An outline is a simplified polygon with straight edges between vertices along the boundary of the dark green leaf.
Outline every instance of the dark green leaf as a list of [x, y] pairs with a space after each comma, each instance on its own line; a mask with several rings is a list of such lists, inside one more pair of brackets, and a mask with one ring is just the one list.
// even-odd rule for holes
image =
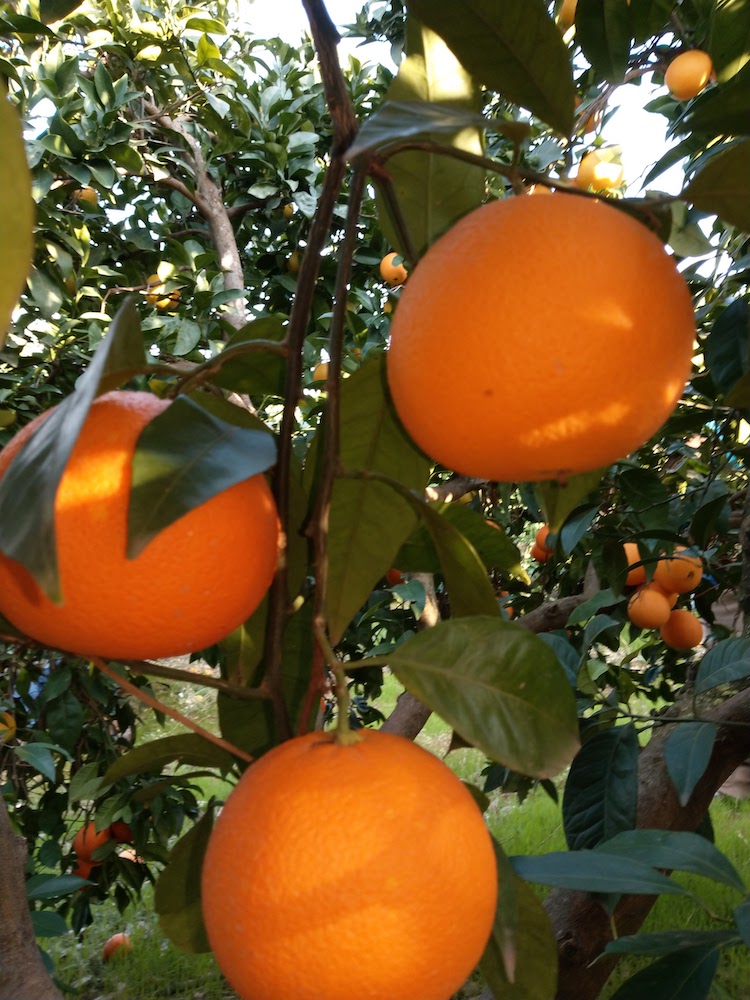
[[670, 954], [699, 946], [714, 946], [720, 948], [741, 943], [737, 933], [729, 930], [688, 930], [685, 929], [658, 933], [645, 933], [621, 937], [608, 943], [605, 950], [607, 954], [638, 954], [654, 957]]
[[675, 6], [675, 0], [629, 0], [629, 9], [634, 39], [637, 44], [641, 44], [655, 34], [668, 23], [670, 14]]
[[149, 772], [159, 772], [170, 764], [185, 765], [185, 764], [217, 768], [226, 773], [235, 765], [235, 758], [229, 753], [198, 734], [191, 733], [165, 737], [145, 743], [126, 753], [111, 765], [102, 779], [103, 784], [112, 784], [128, 775]]
[[66, 922], [62, 916], [54, 911], [46, 910], [35, 910], [31, 912], [31, 918], [33, 931], [36, 938], [49, 938], [61, 936], [68, 933], [69, 929]]
[[629, 60], [632, 35], [632, 28], [630, 12], [624, 0], [578, 0], [575, 19], [576, 29], [576, 40], [580, 44], [586, 58], [598, 75], [614, 83], [619, 83], [623, 81]]
[[745, 372], [739, 379], [726, 395], [724, 401], [725, 405], [737, 409], [750, 409], [750, 372]]
[[568, 134], [572, 128], [574, 113], [574, 89], [569, 54], [558, 29], [550, 17], [544, 0], [503, 0], [502, 4], [487, 0], [411, 0], [408, 11], [441, 36], [466, 68], [480, 83], [501, 93], [508, 100], [525, 108], [563, 134]]
[[201, 880], [199, 876], [208, 842], [213, 826], [213, 813], [209, 811], [174, 845], [169, 854], [166, 865], [156, 884], [154, 896], [154, 908], [158, 915], [161, 929], [176, 947], [185, 952], [198, 953], [211, 951], [202, 918], [201, 901]]
[[51, 737], [61, 746], [69, 751], [73, 750], [80, 737], [85, 717], [83, 707], [78, 699], [72, 692], [66, 691], [65, 693], [48, 704], [45, 711], [46, 727]]
[[546, 522], [553, 533], [560, 531], [567, 517], [599, 484], [606, 470], [600, 469], [571, 476], [564, 481], [550, 480], [535, 484], [535, 492]]
[[708, 138], [721, 135], [744, 136], [750, 135], [750, 63], [746, 63], [728, 82], [718, 87], [709, 89], [695, 99], [685, 114], [677, 121], [675, 129], [683, 133], [691, 131], [705, 133]]
[[571, 687], [574, 687], [580, 663], [580, 655], [573, 645], [561, 635], [552, 633], [541, 633], [539, 637], [555, 654], [565, 672]]
[[100, 767], [98, 761], [91, 761], [82, 765], [75, 773], [70, 781], [68, 788], [68, 799], [71, 804], [84, 800], [92, 800], [96, 798], [101, 790], [103, 782], [99, 773]]
[[702, 211], [718, 215], [724, 221], [746, 232], [750, 232], [750, 140], [746, 139], [731, 145], [726, 150], [715, 155], [693, 178], [681, 193], [680, 197]]
[[717, 531], [717, 523], [728, 507], [728, 496], [723, 492], [711, 498], [699, 507], [691, 520], [688, 533], [692, 541], [700, 548], [706, 548], [710, 540]]
[[741, 878], [729, 860], [706, 838], [694, 832], [651, 829], [627, 830], [599, 845], [597, 850], [637, 860], [645, 858], [656, 868], [689, 872], [715, 880], [744, 893], [745, 888]]
[[750, 2], [746, 0], [715, 0], [711, 7], [708, 51], [711, 57], [718, 81], [724, 83], [733, 77], [750, 59]]
[[621, 599], [612, 589], [608, 588], [607, 589], [599, 591], [572, 611], [568, 617], [567, 624], [572, 625], [582, 623], [587, 621], [603, 608], [610, 608], [616, 605]]
[[558, 532], [559, 545], [565, 555], [569, 555], [578, 543], [588, 532], [594, 519], [598, 513], [599, 507], [598, 505], [585, 507], [569, 515], [565, 522]]
[[115, 316], [107, 336], [103, 339], [85, 373], [77, 382], [76, 391], [58, 405], [15, 457], [0, 483], [0, 549], [9, 557], [23, 564], [34, 577], [43, 591], [52, 599], [61, 600], [54, 529], [54, 502], [58, 486], [69, 457], [92, 402], [99, 391], [104, 391], [109, 374], [133, 366], [130, 362], [144, 358], [143, 341], [134, 300], [129, 298]]
[[657, 997], [661, 1000], [707, 1000], [719, 957], [719, 949], [714, 945], [706, 945], [679, 951], [661, 958], [626, 981], [613, 996], [611, 1000], [641, 1000], [645, 997]]
[[80, 877], [71, 875], [53, 876], [43, 875], [30, 879], [27, 885], [27, 899], [32, 900], [53, 899], [71, 894], [82, 886]]
[[0, 24], [5, 25], [10, 32], [14, 32], [20, 35], [28, 35], [55, 38], [55, 32], [44, 24], [32, 17], [26, 15], [13, 13], [11, 10], [4, 10], [0, 19]]
[[[501, 902], [499, 911], [509, 905], [503, 896], [512, 898], [517, 920], [512, 926], [514, 973], [511, 979], [508, 963], [502, 956], [510, 954], [510, 946], [502, 947], [502, 941], [508, 939], [511, 929], [498, 914], [492, 935], [480, 963], [480, 970], [496, 997], [506, 1000], [553, 1000], [557, 986], [557, 947], [548, 915], [531, 887], [516, 876], [506, 858], [505, 865], [498, 871]], [[505, 876], [506, 865], [509, 872]]]
[[677, 725], [667, 738], [664, 747], [664, 759], [668, 772], [678, 794], [681, 806], [686, 806], [698, 781], [705, 771], [711, 756], [717, 731], [717, 725], [713, 723], [690, 722]]
[[61, 20], [77, 9], [81, 4], [81, 0], [40, 0], [39, 5], [40, 15], [41, 19], [46, 25]]
[[182, 516], [227, 489], [270, 468], [276, 461], [276, 443], [270, 434], [223, 421], [191, 398], [179, 396], [170, 406], [148, 423], [140, 435], [133, 458], [128, 527], [128, 558], [135, 559], [158, 533]]
[[578, 745], [578, 731], [573, 692], [553, 652], [532, 633], [499, 618], [473, 617], [449, 620], [412, 637], [390, 654], [389, 664], [404, 686], [443, 717], [467, 742], [482, 749], [489, 757], [521, 773], [539, 777], [551, 777], [568, 764]]
[[700, 693], [722, 684], [730, 683], [744, 678], [750, 675], [750, 640], [741, 638], [729, 638], [718, 643], [709, 650], [701, 660], [696, 677], [696, 693]]
[[[365, 153], [375, 152], [398, 141], [427, 135], [431, 133], [453, 133], [466, 128], [487, 128], [488, 121], [483, 116], [460, 105], [441, 103], [433, 103], [426, 99], [396, 100], [391, 99], [384, 102], [363, 124], [356, 138], [347, 151], [347, 156], [350, 161]], [[496, 125], [501, 130], [504, 123], [500, 121]]]
[[750, 337], [750, 307], [744, 298], [736, 298], [722, 311], [714, 322], [704, 346], [705, 359], [714, 382], [723, 393], [727, 393], [734, 386], [741, 375], [747, 372], [750, 365], [749, 349]]
[[736, 907], [733, 914], [736, 926], [746, 946], [750, 947], [750, 900], [745, 900]]
[[686, 894], [687, 890], [645, 862], [597, 851], [585, 849], [571, 852], [553, 852], [542, 855], [510, 857], [510, 861], [516, 873], [525, 880], [545, 885], [597, 893]]
[[285, 391], [286, 361], [282, 356], [266, 351], [254, 350], [243, 352], [242, 347], [258, 340], [281, 341], [285, 334], [285, 327], [280, 317], [270, 316], [255, 320], [238, 331], [229, 339], [221, 357], [221, 366], [212, 381], [223, 388], [240, 393], [252, 395], [268, 394], [282, 397]]
[[38, 772], [51, 781], [55, 780], [56, 774], [54, 760], [50, 751], [47, 747], [41, 746], [37, 744], [31, 743], [24, 746], [14, 748], [15, 755], [27, 763]]
[[562, 813], [567, 844], [571, 850], [594, 847], [624, 830], [632, 829], [636, 823], [638, 743], [634, 727], [629, 724], [597, 733], [586, 741], [572, 763], [564, 791]]

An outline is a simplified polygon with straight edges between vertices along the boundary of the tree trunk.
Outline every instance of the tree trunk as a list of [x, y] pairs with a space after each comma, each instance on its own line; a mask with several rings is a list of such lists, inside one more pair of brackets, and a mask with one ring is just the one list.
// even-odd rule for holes
[[[695, 831], [701, 823], [716, 791], [734, 770], [750, 753], [750, 689], [738, 693], [716, 708], [700, 711], [700, 716], [719, 723], [744, 722], [745, 726], [725, 726], [719, 731], [710, 762], [686, 806], [681, 806], [663, 761], [663, 744], [673, 726], [662, 726], [641, 753], [639, 761], [638, 828]], [[618, 960], [595, 961], [612, 938], [609, 917], [592, 896], [586, 893], [557, 889], [551, 892], [545, 903], [559, 948], [559, 976], [557, 1000], [595, 1000]], [[658, 897], [650, 896], [624, 896], [615, 911], [614, 922], [619, 936], [636, 933]], [[691, 714], [692, 700], [688, 697], [676, 703], [668, 714]]]
[[24, 870], [27, 853], [25, 840], [14, 833], [4, 803], [0, 799], [0, 1000], [63, 1000], [62, 994], [58, 991], [47, 974], [34, 935], [26, 897]]

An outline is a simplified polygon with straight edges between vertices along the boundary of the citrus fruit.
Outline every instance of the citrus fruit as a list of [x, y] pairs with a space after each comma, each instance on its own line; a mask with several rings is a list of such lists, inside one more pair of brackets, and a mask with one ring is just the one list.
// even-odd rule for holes
[[509, 591], [502, 590], [497, 593], [498, 602], [503, 613], [503, 616], [510, 620], [514, 617], [514, 609], [511, 602]]
[[91, 820], [78, 830], [73, 842], [73, 849], [79, 860], [79, 864], [83, 860], [91, 862], [91, 856], [94, 851], [108, 842], [112, 837], [109, 827], [97, 832], [95, 822]]
[[133, 839], [132, 831], [129, 824], [119, 819], [110, 825], [109, 831], [112, 838], [118, 843], [132, 843]]
[[625, 582], [625, 586], [636, 586], [645, 583], [647, 578], [646, 573], [646, 567], [643, 565], [634, 566], [633, 564], [640, 562], [642, 557], [641, 557], [637, 543], [628, 542], [623, 545], [625, 555], [627, 560], [628, 570]]
[[[485, 204], [462, 219], [430, 247], [405, 285], [392, 323], [386, 370], [394, 405], [407, 433], [433, 459], [456, 472], [482, 479], [506, 481], [557, 479], [606, 466], [640, 446], [658, 429], [676, 405], [691, 369], [695, 324], [690, 292], [658, 238], [634, 219], [602, 201], [558, 192], [553, 198], [509, 197]], [[539, 281], [540, 255], [553, 262]], [[580, 274], [597, 276], [582, 290]], [[525, 377], [533, 363], [533, 380]]]
[[402, 572], [395, 568], [391, 568], [386, 574], [386, 579], [389, 586], [393, 587], [405, 582], [405, 578]]
[[552, 189], [542, 184], [533, 184], [526, 189], [526, 193], [533, 196], [550, 195], [554, 193]]
[[[267, 591], [276, 568], [279, 540], [277, 510], [264, 476], [255, 474], [188, 512], [159, 533], [134, 560], [126, 556], [132, 456], [142, 429], [171, 403], [146, 392], [114, 391], [95, 399], [68, 463], [55, 498], [55, 528], [63, 604], [51, 602], [22, 565], [0, 553], [0, 613], [21, 631], [45, 645], [82, 654], [119, 659], [161, 658], [202, 649], [220, 640], [251, 615]], [[25, 426], [0, 453], [0, 479], [16, 453], [51, 411]]]
[[532, 547], [530, 552], [531, 558], [538, 562], [545, 563], [552, 557], [552, 550], [539, 545], [535, 542]]
[[87, 880], [90, 878], [92, 871], [95, 866], [93, 862], [85, 858], [79, 858], [77, 863], [72, 870], [72, 874], [82, 879]]
[[703, 628], [697, 616], [685, 608], [672, 611], [667, 621], [660, 629], [661, 638], [667, 645], [675, 649], [682, 650], [693, 648], [701, 643], [703, 636]]
[[665, 73], [665, 83], [672, 96], [681, 101], [687, 101], [698, 95], [705, 87], [709, 81], [713, 72], [713, 66], [711, 57], [707, 52], [700, 50], [691, 50], [682, 53], [672, 60]]
[[158, 298], [156, 302], [156, 308], [162, 311], [168, 311], [176, 309], [181, 300], [181, 289], [173, 289], [173, 290]]
[[158, 274], [154, 273], [147, 280], [146, 302], [150, 305], [155, 306], [163, 294], [165, 286]]
[[682, 594], [690, 592], [696, 588], [703, 575], [703, 565], [700, 557], [690, 555], [684, 547], [677, 546], [673, 557], [667, 557], [659, 559], [656, 565], [653, 578], [664, 590]]
[[550, 533], [550, 529], [548, 525], [544, 524], [536, 533], [535, 538], [535, 545], [541, 548], [546, 549], [551, 553], [554, 549], [554, 545], [548, 544], [548, 537]]
[[302, 260], [301, 254], [298, 250], [294, 250], [287, 259], [286, 265], [289, 273], [298, 273], [300, 269]]
[[109, 938], [105, 943], [102, 949], [102, 957], [103, 961], [107, 962], [116, 954], [120, 957], [130, 953], [132, 949], [131, 939], [127, 933], [117, 933]]
[[384, 281], [393, 287], [403, 284], [408, 277], [408, 273], [403, 263], [393, 263], [396, 258], [400, 259], [400, 255], [395, 252], [391, 252], [382, 259], [379, 266], [380, 274]]
[[319, 362], [316, 366], [313, 372], [313, 382], [324, 382], [327, 380], [328, 372], [328, 362]]
[[283, 206], [282, 213], [285, 220], [291, 219], [295, 211], [295, 207], [293, 203], [288, 203]]
[[[440, 760], [401, 736], [363, 729], [359, 743], [340, 745], [331, 733], [314, 732], [279, 745], [247, 770], [222, 809], [209, 840], [202, 873], [202, 908], [208, 939], [223, 972], [242, 1000], [350, 1000], [353, 994], [395, 1000], [447, 1000], [461, 986], [481, 957], [493, 924], [498, 888], [493, 845], [480, 813], [467, 789]], [[333, 843], [337, 843], [334, 859], [324, 856]]]
[[627, 615], [632, 623], [642, 628], [650, 629], [660, 627], [668, 620], [671, 608], [667, 596], [657, 587], [647, 584], [638, 588], [630, 598], [627, 605]]
[[574, 179], [575, 185], [584, 190], [592, 190], [596, 192], [603, 192], [613, 190], [621, 185], [624, 177], [624, 170], [622, 164], [609, 161], [602, 157], [598, 150], [592, 150], [581, 159], [577, 173]]
[[14, 738], [16, 734], [17, 728], [14, 716], [10, 712], [6, 711], [0, 714], [0, 747]]
[[74, 200], [85, 202], [92, 205], [96, 205], [98, 202], [98, 194], [96, 190], [89, 186], [85, 186], [74, 192]]

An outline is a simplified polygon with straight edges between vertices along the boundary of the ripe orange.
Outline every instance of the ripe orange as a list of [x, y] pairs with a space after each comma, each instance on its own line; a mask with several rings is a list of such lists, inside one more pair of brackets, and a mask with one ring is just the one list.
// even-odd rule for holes
[[324, 382], [327, 380], [328, 372], [328, 362], [319, 362], [314, 369], [312, 378], [313, 382]]
[[14, 716], [10, 712], [6, 711], [0, 714], [0, 746], [14, 738], [16, 734], [17, 728]]
[[108, 842], [113, 837], [108, 827], [97, 832], [95, 822], [91, 820], [78, 830], [73, 842], [73, 849], [80, 862], [85, 861], [95, 864], [99, 862], [91, 862], [91, 856], [94, 851]]
[[118, 843], [132, 843], [133, 839], [133, 834], [129, 824], [122, 820], [118, 820], [111, 824], [109, 831], [113, 839]]
[[107, 962], [116, 954], [121, 957], [132, 952], [132, 944], [128, 933], [117, 933], [109, 938], [105, 943], [102, 950], [102, 957], [103, 961]]
[[628, 542], [623, 545], [628, 565], [628, 572], [625, 581], [626, 586], [636, 586], [645, 583], [647, 578], [645, 565], [635, 566], [630, 568], [633, 564], [641, 561], [641, 557], [637, 543]]
[[167, 311], [176, 309], [180, 303], [181, 299], [181, 289], [174, 289], [156, 300], [156, 308], [162, 311]]
[[384, 281], [393, 287], [404, 284], [408, 276], [408, 273], [403, 263], [394, 264], [394, 260], [401, 255], [395, 252], [391, 252], [382, 259], [379, 266], [380, 274]]
[[672, 96], [681, 101], [687, 101], [698, 95], [705, 87], [711, 78], [713, 71], [712, 59], [707, 52], [700, 50], [691, 50], [682, 53], [672, 60], [665, 73], [665, 83]]
[[553, 189], [543, 184], [533, 184], [526, 189], [526, 193], [533, 196], [550, 195], [554, 193]]
[[[276, 568], [279, 534], [276, 508], [265, 478], [258, 474], [222, 492], [177, 520], [155, 537], [135, 560], [125, 557], [132, 457], [140, 431], [171, 403], [146, 392], [113, 391], [94, 401], [64, 474], [55, 500], [55, 527], [64, 604], [55, 604], [44, 595], [24, 566], [0, 553], [0, 612], [19, 629], [46, 646], [114, 659], [141, 659], [165, 657], [202, 649], [220, 640], [251, 615], [267, 591]], [[26, 426], [0, 453], [0, 478], [22, 445], [46, 417], [46, 413]]]
[[624, 170], [622, 164], [605, 160], [598, 150], [591, 150], [580, 161], [578, 171], [574, 179], [575, 185], [584, 190], [592, 190], [596, 192], [612, 191], [621, 185], [624, 177]]
[[147, 280], [146, 302], [150, 305], [155, 306], [164, 292], [164, 284], [157, 273], [153, 273]]
[[75, 191], [73, 196], [75, 200], [87, 202], [92, 205], [98, 204], [98, 194], [95, 189], [89, 186], [85, 186]]
[[[490, 836], [468, 790], [441, 761], [403, 737], [363, 729], [360, 742], [340, 746], [331, 733], [314, 732], [279, 745], [246, 771], [220, 813], [209, 841], [202, 873], [202, 908], [209, 941], [223, 972], [243, 1000], [349, 1000], [366, 977], [366, 996], [402, 1000], [445, 1000], [461, 986], [481, 956], [493, 924], [497, 892], [496, 862]], [[327, 862], [320, 850], [334, 838], [340, 841], [334, 862]], [[362, 966], [364, 945], [371, 960]]]
[[550, 552], [554, 551], [554, 545], [548, 544], [548, 537], [550, 533], [549, 526], [545, 524], [536, 532], [535, 539], [535, 545]]
[[672, 611], [667, 621], [660, 629], [661, 638], [668, 646], [680, 650], [690, 649], [700, 644], [703, 638], [703, 628], [697, 616], [685, 608]]
[[396, 586], [404, 582], [405, 578], [402, 572], [395, 568], [391, 568], [386, 574], [386, 580], [391, 587]]
[[545, 563], [552, 557], [552, 550], [546, 548], [534, 543], [530, 551], [530, 555], [536, 562]]
[[510, 595], [508, 591], [502, 590], [497, 594], [498, 602], [505, 616], [508, 620], [512, 620], [515, 614], [514, 609], [510, 600]]
[[669, 600], [661, 589], [649, 584], [640, 587], [630, 598], [627, 605], [627, 613], [631, 622], [640, 627], [650, 629], [660, 627], [668, 620], [671, 610]]
[[687, 554], [685, 546], [677, 546], [673, 557], [659, 559], [654, 570], [654, 582], [658, 583], [664, 590], [677, 593], [688, 593], [696, 588], [703, 575], [703, 566], [701, 558]]
[[81, 878], [87, 881], [90, 877], [95, 864], [85, 858], [80, 858], [72, 870], [72, 874]]
[[[488, 203], [463, 218], [430, 247], [408, 280], [393, 320], [387, 361], [389, 385], [396, 410], [408, 433], [427, 454], [450, 469], [475, 478], [505, 481], [560, 479], [611, 464], [643, 444], [672, 412], [690, 372], [696, 323], [687, 286], [657, 237], [635, 220], [605, 203], [559, 192], [552, 198], [510, 197]], [[540, 253], [555, 262], [539, 281]], [[597, 274], [588, 291], [581, 288], [580, 273]], [[524, 375], [533, 363], [533, 385]]]

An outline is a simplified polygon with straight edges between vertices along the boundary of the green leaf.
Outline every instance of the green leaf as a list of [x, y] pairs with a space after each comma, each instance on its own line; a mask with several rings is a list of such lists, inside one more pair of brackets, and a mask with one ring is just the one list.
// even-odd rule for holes
[[594, 616], [597, 612], [603, 608], [610, 608], [617, 604], [621, 599], [610, 587], [606, 589], [599, 591], [586, 601], [581, 604], [570, 613], [566, 625], [572, 625], [586, 622]]
[[81, 0], [39, 0], [39, 4], [40, 18], [46, 25], [61, 20], [77, 9], [81, 4]]
[[575, 687], [576, 680], [580, 664], [580, 654], [572, 644], [560, 634], [550, 633], [540, 633], [539, 638], [553, 651], [565, 672], [571, 687]]
[[47, 747], [33, 743], [29, 743], [24, 746], [14, 748], [15, 755], [26, 762], [33, 768], [45, 777], [54, 782], [56, 777], [56, 773], [54, 760], [50, 751]]
[[746, 946], [750, 947], [750, 900], [745, 900], [734, 909], [733, 914], [736, 926]]
[[[387, 484], [366, 476], [362, 478], [339, 478], [334, 482], [329, 521], [328, 621], [332, 642], [337, 642], [378, 581], [391, 566], [401, 545], [414, 528], [416, 519], [409, 503], [396, 496]], [[341, 383], [341, 409], [340, 465], [348, 472], [381, 473], [403, 484], [408, 502], [413, 489], [421, 495], [427, 485], [429, 462], [404, 433], [389, 400], [385, 384], [385, 358], [381, 353], [371, 356], [352, 376]], [[312, 494], [319, 458], [322, 453], [324, 431], [321, 427], [314, 440], [305, 471], [305, 484]]]
[[[406, 151], [389, 158], [386, 168], [413, 246], [419, 255], [463, 215], [480, 205], [484, 196], [485, 172], [482, 168], [445, 155], [418, 151]], [[433, 32], [410, 20], [407, 27], [408, 57], [402, 62], [397, 76], [388, 89], [387, 100], [417, 108], [421, 100], [426, 108], [434, 108], [436, 102], [464, 113], [480, 111], [481, 101], [478, 87], [440, 38]], [[474, 123], [454, 132], [451, 139], [441, 130], [444, 143], [480, 156], [483, 152], [484, 127]], [[386, 239], [402, 253], [407, 252], [391, 219], [390, 206], [378, 185], [378, 216]]]
[[664, 747], [664, 758], [668, 773], [678, 793], [680, 804], [686, 806], [698, 781], [703, 774], [710, 760], [718, 727], [713, 723], [689, 722], [677, 725], [667, 738]]
[[657, 33], [668, 23], [670, 15], [675, 5], [675, 0], [629, 0], [629, 9], [634, 40], [637, 44], [641, 44]]
[[745, 372], [727, 393], [724, 400], [724, 405], [737, 409], [750, 409], [750, 372]]
[[[513, 871], [506, 855], [499, 843], [493, 837], [493, 847], [496, 855], [498, 890], [498, 897], [496, 913], [491, 934], [481, 962], [482, 971], [491, 986], [494, 976], [500, 976], [505, 984], [515, 981], [517, 962], [517, 936], [519, 920], [519, 899], [518, 886], [522, 884]], [[488, 970], [493, 974], [491, 979], [487, 974]]]
[[532, 633], [499, 618], [475, 617], [451, 619], [409, 638], [389, 655], [389, 664], [405, 687], [439, 714], [467, 741], [500, 763], [521, 773], [542, 778], [554, 775], [569, 763], [578, 746], [578, 729], [573, 692], [553, 652]]
[[639, 934], [624, 936], [608, 943], [605, 949], [606, 954], [639, 954], [653, 957], [670, 954], [700, 946], [712, 945], [720, 948], [741, 943], [739, 936], [732, 930], [694, 930], [682, 929], [671, 931]]
[[536, 497], [551, 532], [556, 533], [560, 531], [568, 515], [586, 499], [592, 491], [598, 487], [607, 469], [599, 469], [571, 476], [565, 480], [549, 480], [535, 484]]
[[14, 458], [0, 483], [0, 550], [26, 567], [50, 599], [61, 600], [54, 527], [54, 502], [60, 480], [92, 401], [99, 392], [106, 391], [110, 379], [121, 378], [123, 371], [136, 367], [135, 360], [144, 358], [143, 340], [134, 300], [129, 298], [118, 312], [83, 376], [78, 379], [75, 392], [66, 398], [51, 411], [49, 416]]
[[32, 260], [33, 245], [34, 207], [31, 190], [31, 176], [28, 168], [18, 112], [8, 101], [4, 84], [0, 83], [0, 142], [3, 152], [0, 162], [0, 349], [4, 343], [11, 316], [27, 278]]
[[507, 967], [502, 958], [501, 943], [502, 923], [499, 928], [497, 922], [480, 963], [480, 970], [495, 996], [504, 1000], [553, 1000], [556, 992], [558, 963], [557, 948], [549, 917], [533, 890], [511, 871], [507, 877], [504, 873], [500, 878], [499, 889], [500, 895], [514, 898], [517, 917], [513, 935], [514, 941], [515, 967], [512, 982]]
[[68, 784], [68, 800], [71, 805], [83, 800], [94, 800], [100, 792], [103, 784], [103, 780], [99, 773], [100, 766], [97, 761], [91, 761], [78, 768]]
[[27, 883], [27, 897], [30, 901], [34, 900], [53, 899], [71, 894], [81, 887], [80, 877], [71, 875], [53, 876], [42, 875], [31, 879]]
[[111, 765], [102, 779], [102, 785], [111, 785], [127, 775], [161, 771], [170, 764], [203, 766], [219, 769], [223, 772], [229, 772], [235, 764], [235, 758], [229, 753], [198, 734], [191, 733], [165, 737], [143, 744], [127, 752]]
[[63, 695], [53, 700], [47, 705], [45, 713], [46, 728], [53, 740], [65, 749], [72, 752], [80, 737], [84, 721], [84, 710], [78, 698], [70, 691], [66, 691]]
[[721, 135], [742, 136], [750, 136], [750, 63], [746, 63], [729, 81], [718, 87], [709, 89], [695, 99], [686, 112], [675, 124], [675, 130], [681, 133], [692, 132], [705, 133], [705, 137], [710, 138]]
[[586, 741], [571, 765], [564, 792], [562, 812], [566, 841], [571, 850], [592, 848], [624, 830], [632, 829], [636, 823], [638, 743], [634, 727], [629, 724], [597, 733]]
[[223, 491], [270, 468], [276, 462], [276, 444], [271, 434], [223, 421], [190, 397], [178, 396], [169, 407], [149, 422], [140, 434], [133, 458], [128, 527], [128, 558], [135, 559], [156, 535], [178, 519]]
[[[430, 134], [453, 133], [466, 129], [485, 129], [489, 120], [461, 105], [432, 102], [426, 99], [402, 100], [388, 99], [371, 115], [364, 122], [354, 141], [347, 151], [347, 159], [354, 160], [361, 155], [379, 151], [401, 140], [423, 137]], [[489, 119], [493, 127], [501, 131], [508, 124], [500, 120], [496, 121]]]
[[679, 196], [702, 211], [718, 215], [724, 221], [746, 232], [750, 232], [750, 140], [746, 139], [733, 144], [724, 151], [712, 156], [707, 165], [697, 173]]
[[576, 41], [580, 44], [586, 58], [593, 67], [597, 75], [603, 77], [614, 84], [623, 82], [628, 64], [632, 34], [632, 28], [630, 12], [624, 0], [578, 0], [575, 17], [576, 31]]
[[581, 510], [575, 509], [568, 516], [558, 532], [560, 548], [565, 555], [569, 555], [580, 541], [588, 532], [599, 510], [599, 505], [583, 507]]
[[718, 881], [742, 893], [745, 889], [742, 879], [726, 856], [708, 840], [699, 834], [693, 832], [652, 829], [637, 829], [623, 832], [599, 845], [596, 850], [635, 860], [646, 858], [655, 868], [688, 872]]
[[239, 393], [254, 395], [266, 394], [283, 396], [285, 391], [286, 361], [282, 356], [266, 351], [255, 350], [243, 352], [242, 348], [256, 340], [281, 341], [286, 333], [282, 319], [275, 316], [259, 318], [241, 328], [228, 341], [221, 356], [221, 366], [212, 380], [215, 384]]
[[58, 937], [67, 934], [69, 930], [66, 922], [62, 916], [56, 912], [49, 910], [33, 910], [31, 913], [31, 919], [33, 931], [36, 938], [47, 938]]
[[155, 886], [154, 905], [163, 932], [177, 948], [185, 952], [198, 953], [210, 951], [201, 910], [201, 880], [198, 876], [202, 868], [204, 856], [213, 825], [213, 812], [209, 811], [174, 845], [169, 854], [166, 865]]
[[710, 23], [708, 49], [718, 81], [723, 84], [733, 77], [750, 59], [750, 2], [746, 0], [715, 0], [710, 9]]
[[718, 964], [719, 948], [713, 944], [682, 950], [659, 959], [627, 980], [612, 996], [611, 1000], [641, 1000], [645, 997], [657, 997], [661, 1000], [706, 1000]]
[[722, 393], [728, 393], [735, 385], [741, 375], [747, 373], [750, 365], [749, 349], [750, 339], [750, 307], [745, 299], [737, 298], [726, 306], [714, 322], [704, 346], [705, 359], [713, 380]]
[[645, 862], [589, 849], [570, 852], [551, 852], [543, 855], [529, 856], [514, 856], [509, 859], [514, 870], [524, 880], [545, 885], [595, 893], [675, 894], [687, 895], [687, 890]]
[[410, 0], [409, 12], [442, 37], [469, 73], [489, 89], [498, 91], [508, 100], [525, 108], [563, 134], [568, 134], [572, 128], [574, 115], [574, 88], [569, 54], [558, 29], [549, 16], [544, 0], [505, 0], [500, 4], [490, 0]]
[[701, 660], [696, 677], [695, 690], [697, 694], [720, 685], [743, 679], [750, 675], [750, 640], [742, 638], [729, 638], [718, 643], [709, 650]]

